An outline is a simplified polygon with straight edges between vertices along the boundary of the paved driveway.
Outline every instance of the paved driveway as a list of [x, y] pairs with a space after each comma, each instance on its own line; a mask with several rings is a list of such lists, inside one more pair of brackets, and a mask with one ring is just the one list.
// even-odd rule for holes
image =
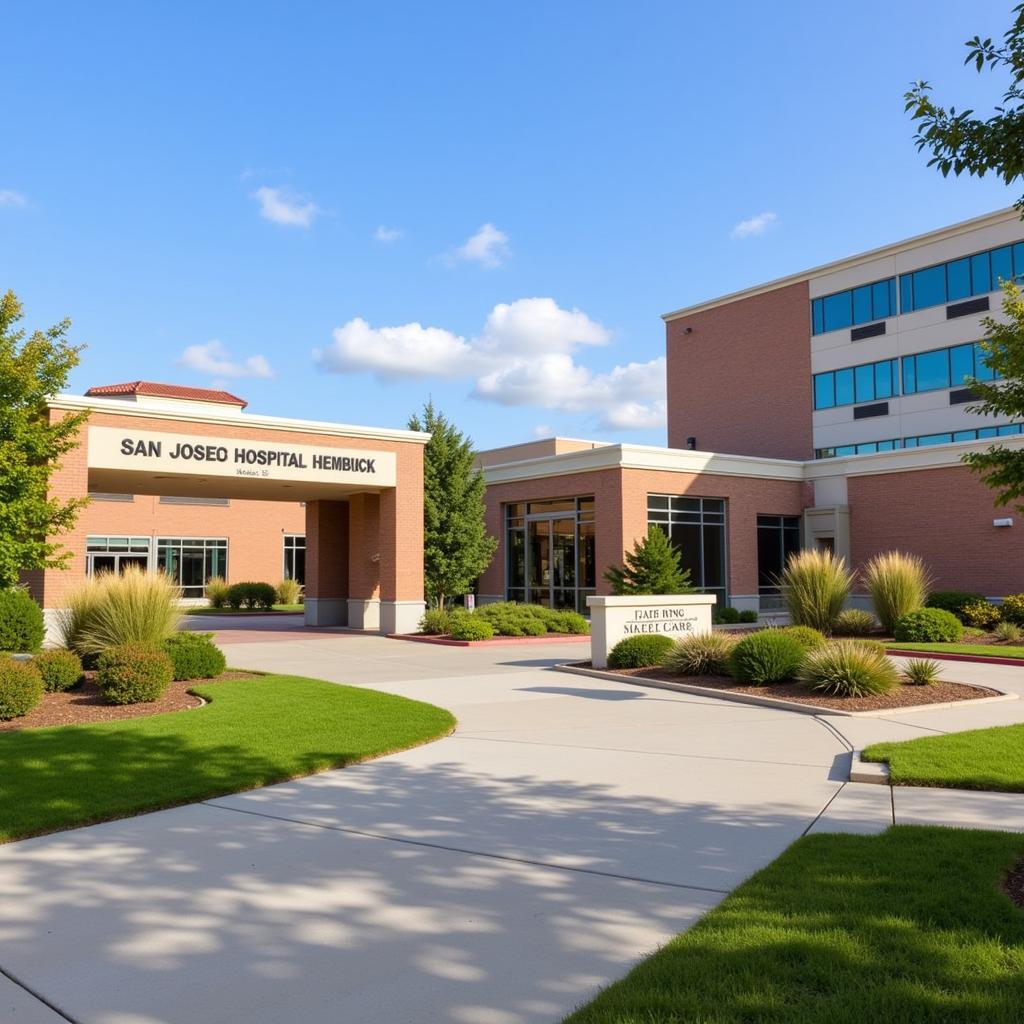
[[[870, 738], [957, 725], [940, 711], [869, 722], [803, 716], [550, 672], [551, 663], [580, 657], [579, 646], [448, 649], [347, 634], [300, 633], [232, 646], [231, 663], [367, 685], [444, 704], [460, 717], [458, 733], [444, 741], [348, 769], [201, 804], [0, 847], [0, 1007], [0, 1020], [89, 1024], [447, 1022], [514, 1024], [555, 1021], [694, 919], [796, 838], [814, 828], [880, 829], [893, 820], [889, 788], [844, 785], [852, 746]], [[1024, 720], [1022, 701], [976, 709], [975, 719]]]

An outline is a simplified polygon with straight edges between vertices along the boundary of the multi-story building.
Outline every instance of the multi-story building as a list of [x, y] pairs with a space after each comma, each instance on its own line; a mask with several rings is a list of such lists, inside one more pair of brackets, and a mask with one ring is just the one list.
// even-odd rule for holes
[[491, 528], [501, 541], [497, 558], [480, 583], [482, 599], [515, 598], [584, 607], [586, 595], [608, 589], [601, 570], [621, 557], [652, 523], [668, 530], [697, 584], [737, 607], [770, 607], [778, 601], [774, 579], [789, 553], [802, 545], [832, 547], [857, 567], [882, 550], [918, 552], [930, 566], [938, 588], [976, 590], [993, 598], [1024, 589], [1024, 542], [1012, 511], [995, 506], [992, 493], [960, 460], [963, 453], [993, 444], [1024, 447], [1021, 423], [996, 421], [972, 411], [968, 379], [991, 377], [977, 345], [984, 315], [1000, 315], [999, 281], [1024, 279], [1024, 226], [1015, 210], [1006, 210], [666, 314], [668, 448], [553, 441], [483, 453]]

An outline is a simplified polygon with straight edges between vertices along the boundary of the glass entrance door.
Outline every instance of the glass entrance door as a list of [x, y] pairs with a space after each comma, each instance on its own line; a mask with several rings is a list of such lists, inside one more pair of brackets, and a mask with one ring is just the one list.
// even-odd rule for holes
[[527, 560], [528, 602], [558, 609], [576, 609], [576, 544], [575, 535], [576, 523], [574, 518], [527, 518]]

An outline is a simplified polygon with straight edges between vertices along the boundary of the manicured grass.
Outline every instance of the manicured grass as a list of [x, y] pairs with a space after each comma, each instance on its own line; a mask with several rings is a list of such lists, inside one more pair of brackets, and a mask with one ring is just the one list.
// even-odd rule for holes
[[206, 606], [185, 608], [184, 613], [190, 615], [229, 615], [247, 616], [263, 614], [268, 614], [269, 611], [280, 612], [298, 613], [304, 611], [304, 604], [276, 604], [270, 609], [252, 609], [242, 608], [238, 609], [224, 608], [219, 609]]
[[865, 761], [889, 761], [891, 783], [898, 785], [912, 785], [951, 788], [1024, 792], [1024, 723], [935, 736], [927, 736], [906, 741], [873, 744], [861, 753]]
[[905, 643], [892, 641], [886, 643], [887, 648], [894, 650], [908, 650], [926, 652], [972, 655], [1018, 659], [1024, 659], [1024, 646], [993, 644], [981, 645], [942, 643]]
[[574, 1024], [882, 1024], [1019, 1024], [1024, 1006], [1024, 915], [999, 888], [1006, 871], [1024, 852], [1024, 835], [903, 826], [876, 836], [818, 834], [798, 840], [780, 858], [744, 883], [689, 931], [683, 933], [566, 1020]]
[[198, 709], [106, 723], [0, 733], [0, 842], [232, 793], [401, 750], [446, 735], [456, 724], [452, 714], [438, 707], [392, 695], [293, 676], [271, 675], [252, 679], [197, 683], [192, 691], [211, 702]]

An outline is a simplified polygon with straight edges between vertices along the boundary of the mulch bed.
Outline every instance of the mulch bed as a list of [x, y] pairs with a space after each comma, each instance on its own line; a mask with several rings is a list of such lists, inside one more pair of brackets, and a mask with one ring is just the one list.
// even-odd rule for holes
[[24, 729], [112, 721], [197, 708], [204, 703], [201, 699], [187, 692], [191, 688], [213, 682], [236, 679], [257, 678], [253, 673], [229, 671], [212, 680], [173, 681], [159, 700], [151, 703], [116, 705], [105, 702], [94, 680], [94, 673], [85, 672], [85, 680], [78, 688], [68, 691], [44, 694], [40, 704], [25, 716], [0, 722], [0, 731], [15, 731]]
[[[818, 694], [794, 683], [784, 683], [769, 685], [743, 685], [726, 676], [676, 676], [655, 668], [646, 669], [615, 670], [618, 674], [661, 681], [678, 683], [805, 704], [823, 708], [850, 711], [872, 711], [961, 701], [996, 696], [999, 692], [987, 688], [954, 682], [941, 681], [933, 686], [902, 685], [888, 694], [853, 698], [832, 697]], [[591, 667], [589, 661], [580, 667]]]
[[1004, 882], [1004, 890], [1015, 904], [1024, 910], [1024, 858], [1016, 864], [1016, 865], [1008, 874]]

